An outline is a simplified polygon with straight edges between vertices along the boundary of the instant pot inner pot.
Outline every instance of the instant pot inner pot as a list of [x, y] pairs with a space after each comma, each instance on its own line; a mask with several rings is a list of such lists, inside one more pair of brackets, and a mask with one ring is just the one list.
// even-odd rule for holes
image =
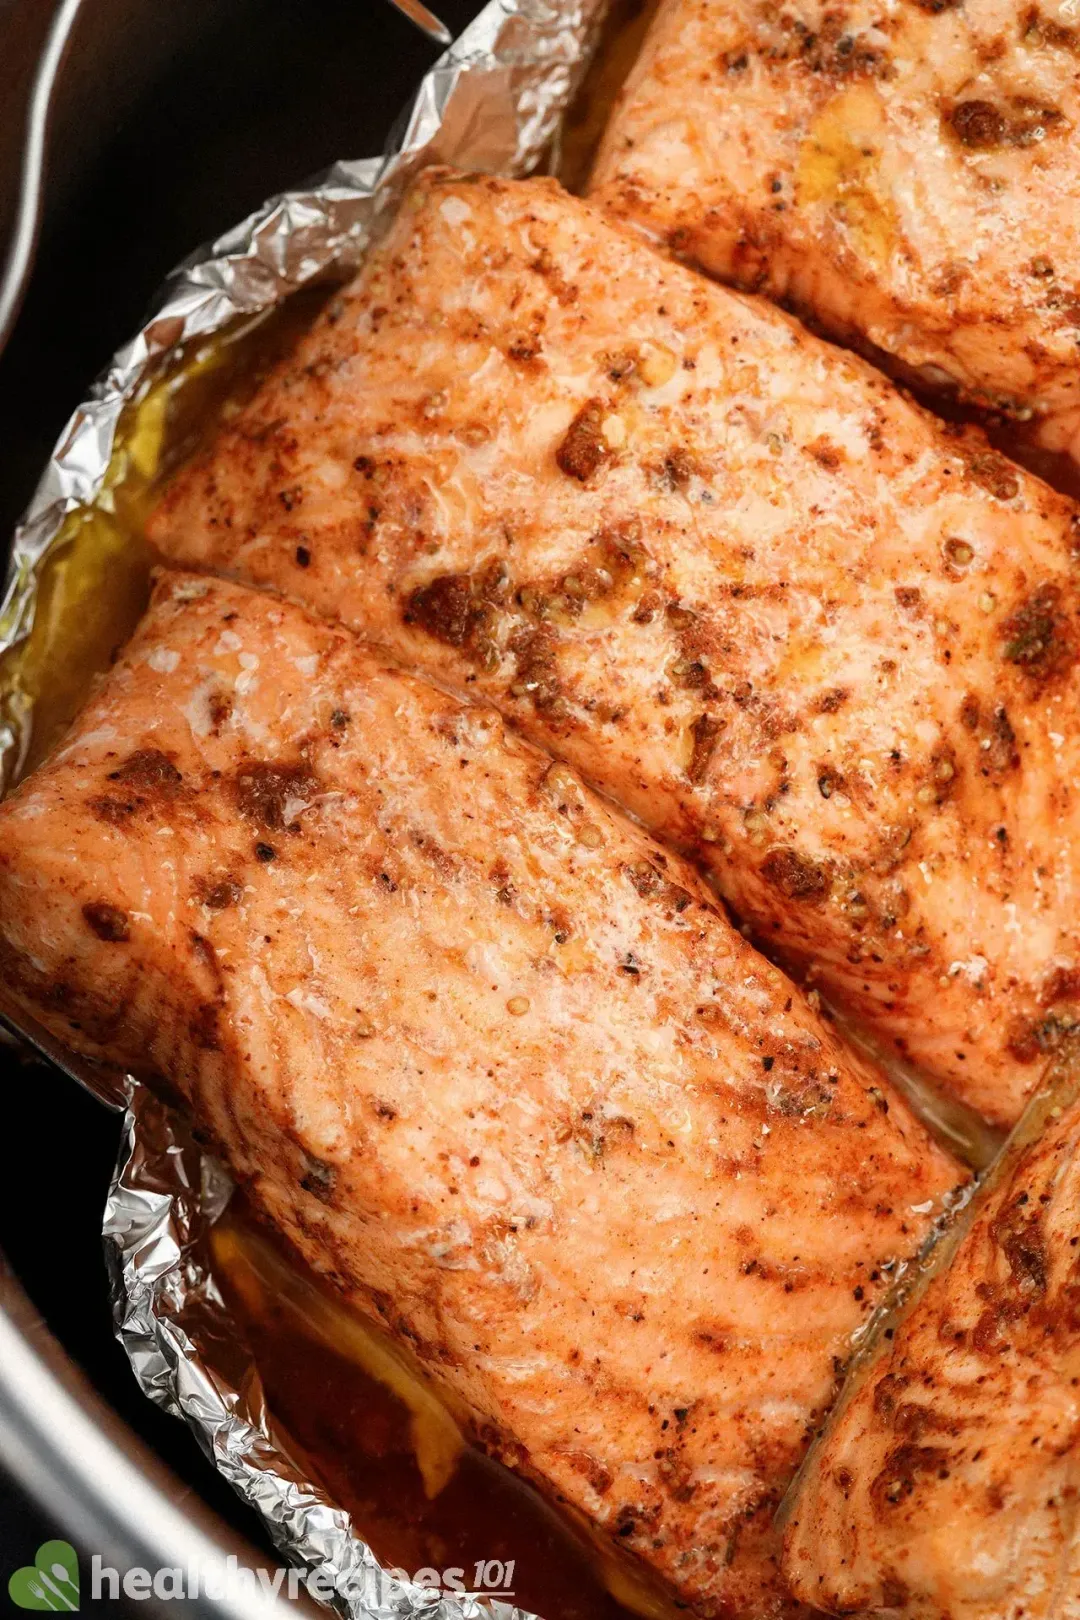
[[[112, 353], [136, 328], [151, 294], [174, 263], [272, 195], [341, 158], [376, 154], [437, 49], [382, 0], [137, 0], [84, 0], [58, 84], [51, 130], [42, 233], [25, 303], [0, 364], [0, 530], [5, 546], [67, 416]], [[187, 1429], [152, 1408], [136, 1388], [125, 1357], [112, 1338], [100, 1237], [101, 1214], [119, 1137], [119, 1121], [66, 1078], [41, 1066], [24, 1064], [7, 1044], [0, 1046], [8, 1161], [0, 1182], [0, 1245], [37, 1310], [98, 1391], [182, 1480], [258, 1545], [266, 1546], [260, 1526], [205, 1461]], [[23, 123], [34, 63], [56, 6], [34, 0], [0, 3], [0, 231], [10, 221]], [[0, 1550], [13, 1570], [47, 1536], [64, 1536], [68, 1527], [33, 1507], [19, 1489], [0, 1480]], [[456, 35], [480, 8], [469, 0], [441, 0], [435, 9]]]

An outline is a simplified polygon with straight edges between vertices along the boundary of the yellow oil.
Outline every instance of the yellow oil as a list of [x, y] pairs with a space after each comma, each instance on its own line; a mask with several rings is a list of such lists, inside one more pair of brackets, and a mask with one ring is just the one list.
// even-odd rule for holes
[[875, 268], [885, 268], [897, 245], [899, 229], [895, 203], [878, 182], [884, 109], [873, 85], [857, 85], [831, 98], [816, 117], [801, 145], [796, 175], [796, 199], [800, 208], [821, 203], [843, 226], [854, 249]]
[[83, 701], [90, 682], [107, 667], [136, 624], [146, 603], [152, 560], [144, 535], [145, 522], [164, 478], [212, 436], [216, 428], [252, 394], [262, 376], [307, 325], [330, 292], [326, 287], [302, 291], [266, 315], [241, 321], [197, 345], [182, 349], [122, 413], [104, 485], [93, 506], [74, 510], [65, 521], [42, 566], [30, 633], [0, 656], [0, 722], [10, 726], [20, 741], [9, 757], [0, 762], [0, 783], [8, 785], [44, 759]]
[[478, 1561], [514, 1560], [515, 1603], [555, 1620], [677, 1620], [679, 1610], [626, 1558], [595, 1542], [584, 1520], [546, 1504], [532, 1488], [463, 1441], [466, 1413], [455, 1413], [406, 1350], [348, 1307], [257, 1224], [239, 1196], [210, 1235], [210, 1263], [224, 1297], [250, 1345], [278, 1438], [290, 1455], [344, 1507], [385, 1566], [414, 1570], [455, 1566], [473, 1572]]

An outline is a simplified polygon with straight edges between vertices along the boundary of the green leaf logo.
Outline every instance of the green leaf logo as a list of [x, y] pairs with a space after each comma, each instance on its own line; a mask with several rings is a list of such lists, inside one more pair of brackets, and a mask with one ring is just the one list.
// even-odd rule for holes
[[79, 1610], [79, 1571], [76, 1551], [69, 1542], [51, 1539], [38, 1548], [33, 1565], [21, 1568], [12, 1575], [8, 1584], [9, 1596], [15, 1605], [25, 1610], [70, 1612]]

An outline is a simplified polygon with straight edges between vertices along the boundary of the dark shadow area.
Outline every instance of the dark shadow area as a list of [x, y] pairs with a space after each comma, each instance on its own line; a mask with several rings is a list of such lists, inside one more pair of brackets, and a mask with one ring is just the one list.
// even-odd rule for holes
[[[171, 267], [194, 247], [237, 221], [265, 198], [342, 158], [376, 154], [437, 49], [383, 0], [186, 0], [178, 7], [147, 0], [88, 0], [63, 78], [51, 149], [47, 217], [31, 287], [9, 347], [0, 360], [0, 421], [4, 426], [0, 474], [0, 534], [9, 534], [67, 415], [109, 357], [138, 324], [151, 294]], [[468, 0], [445, 0], [441, 15], [456, 32], [480, 8]], [[0, 6], [0, 56], [4, 56], [4, 31], [32, 0], [17, 0], [7, 11]]]

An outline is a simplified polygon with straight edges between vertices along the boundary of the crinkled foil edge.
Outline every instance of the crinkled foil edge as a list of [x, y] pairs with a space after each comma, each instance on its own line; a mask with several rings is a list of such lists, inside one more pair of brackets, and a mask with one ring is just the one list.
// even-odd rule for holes
[[[0, 652], [18, 644], [32, 628], [43, 563], [69, 514], [102, 498], [121, 413], [147, 389], [179, 346], [207, 338], [241, 316], [253, 317], [328, 271], [356, 266], [413, 173], [429, 163], [444, 162], [469, 170], [523, 175], [539, 166], [585, 69], [606, 0], [492, 0], [425, 78], [390, 151], [379, 158], [339, 163], [308, 186], [273, 198], [238, 226], [182, 263], [168, 279], [141, 331], [119, 353], [69, 419], [16, 535], [0, 612]], [[207, 1234], [230, 1200], [231, 1185], [225, 1172], [195, 1144], [184, 1122], [142, 1086], [131, 1083], [120, 1156], [106, 1207], [104, 1233], [117, 1333], [146, 1396], [187, 1423], [218, 1470], [259, 1514], [285, 1563], [322, 1574], [333, 1591], [329, 1604], [349, 1620], [425, 1614], [426, 1620], [531, 1620], [507, 1603], [437, 1593], [387, 1575], [342, 1510], [304, 1472], [265, 1410], [258, 1374], [209, 1268]], [[25, 759], [29, 718], [15, 712], [0, 725], [0, 755], [10, 780]], [[114, 1107], [115, 1096], [78, 1075]]]
[[387, 1572], [353, 1527], [349, 1515], [311, 1481], [266, 1412], [260, 1380], [237, 1325], [219, 1291], [208, 1262], [210, 1229], [229, 1203], [233, 1185], [219, 1163], [200, 1149], [184, 1120], [141, 1085], [133, 1083], [105, 1217], [104, 1238], [116, 1330], [142, 1391], [160, 1408], [188, 1423], [211, 1462], [239, 1495], [258, 1514], [285, 1564], [322, 1576], [324, 1600], [347, 1620], [407, 1620], [421, 1610], [426, 1620], [536, 1620], [509, 1603], [438, 1594]]

